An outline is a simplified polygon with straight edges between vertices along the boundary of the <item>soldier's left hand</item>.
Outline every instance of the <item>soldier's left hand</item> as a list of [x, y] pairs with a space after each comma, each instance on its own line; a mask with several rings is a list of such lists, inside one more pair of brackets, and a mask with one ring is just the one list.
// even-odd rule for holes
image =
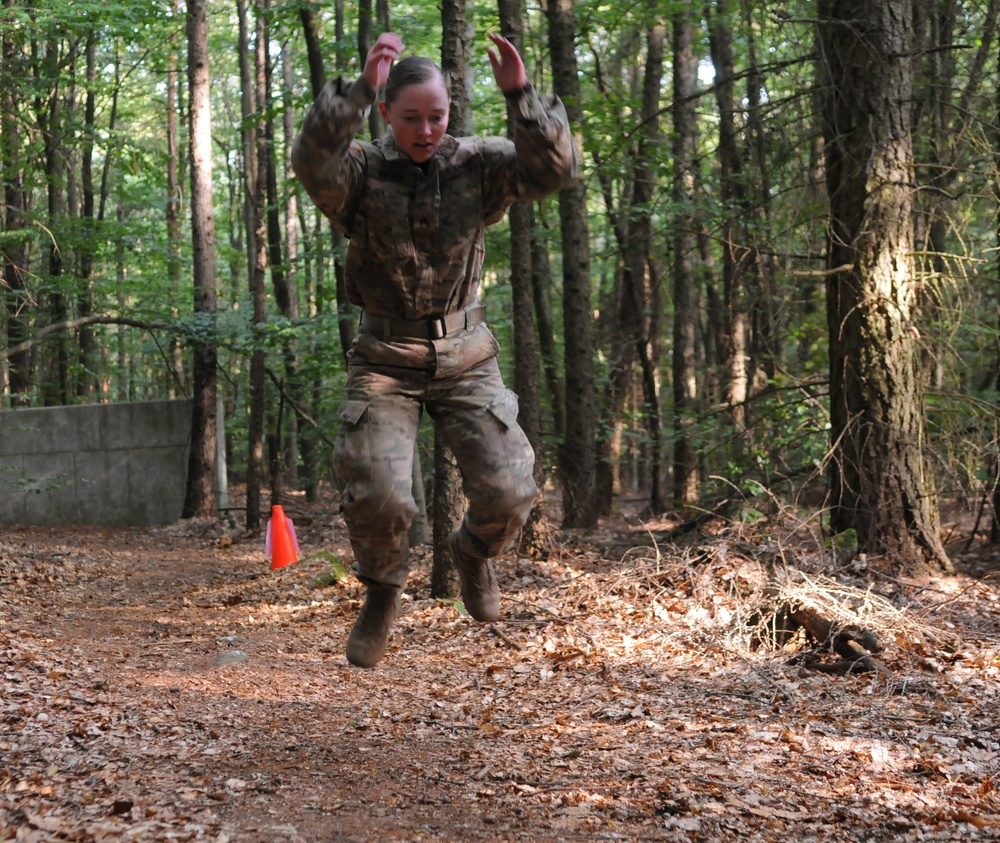
[[527, 77], [523, 62], [515, 46], [507, 39], [490, 31], [488, 36], [495, 46], [487, 47], [487, 51], [498, 87], [505, 93], [516, 91], [527, 86]]

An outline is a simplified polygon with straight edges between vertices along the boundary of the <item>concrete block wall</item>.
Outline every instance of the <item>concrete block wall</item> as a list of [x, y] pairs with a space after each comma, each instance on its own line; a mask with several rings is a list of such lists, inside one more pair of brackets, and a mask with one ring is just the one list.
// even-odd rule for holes
[[179, 519], [183, 507], [191, 427], [191, 403], [183, 400], [17, 409], [0, 412], [0, 524], [139, 526], [171, 523]]

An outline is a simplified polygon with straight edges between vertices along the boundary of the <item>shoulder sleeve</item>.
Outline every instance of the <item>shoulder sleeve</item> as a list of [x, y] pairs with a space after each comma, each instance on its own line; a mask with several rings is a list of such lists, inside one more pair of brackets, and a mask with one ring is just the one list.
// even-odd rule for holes
[[367, 117], [375, 98], [375, 91], [364, 78], [352, 83], [337, 78], [328, 82], [306, 114], [301, 129], [292, 146], [291, 161], [296, 176], [319, 209], [343, 230], [348, 221], [350, 202], [364, 178], [364, 155], [352, 142]]

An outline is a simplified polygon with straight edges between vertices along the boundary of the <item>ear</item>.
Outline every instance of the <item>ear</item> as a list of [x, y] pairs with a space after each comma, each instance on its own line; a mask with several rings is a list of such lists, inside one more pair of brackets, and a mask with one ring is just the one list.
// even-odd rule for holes
[[387, 125], [390, 124], [389, 114], [388, 109], [384, 101], [380, 101], [378, 104], [379, 111]]

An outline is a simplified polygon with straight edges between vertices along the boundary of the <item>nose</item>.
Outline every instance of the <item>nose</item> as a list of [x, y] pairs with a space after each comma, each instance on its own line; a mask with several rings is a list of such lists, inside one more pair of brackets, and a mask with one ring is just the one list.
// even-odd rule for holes
[[420, 123], [418, 130], [421, 135], [426, 137], [432, 135], [432, 126], [430, 122], [425, 120]]

